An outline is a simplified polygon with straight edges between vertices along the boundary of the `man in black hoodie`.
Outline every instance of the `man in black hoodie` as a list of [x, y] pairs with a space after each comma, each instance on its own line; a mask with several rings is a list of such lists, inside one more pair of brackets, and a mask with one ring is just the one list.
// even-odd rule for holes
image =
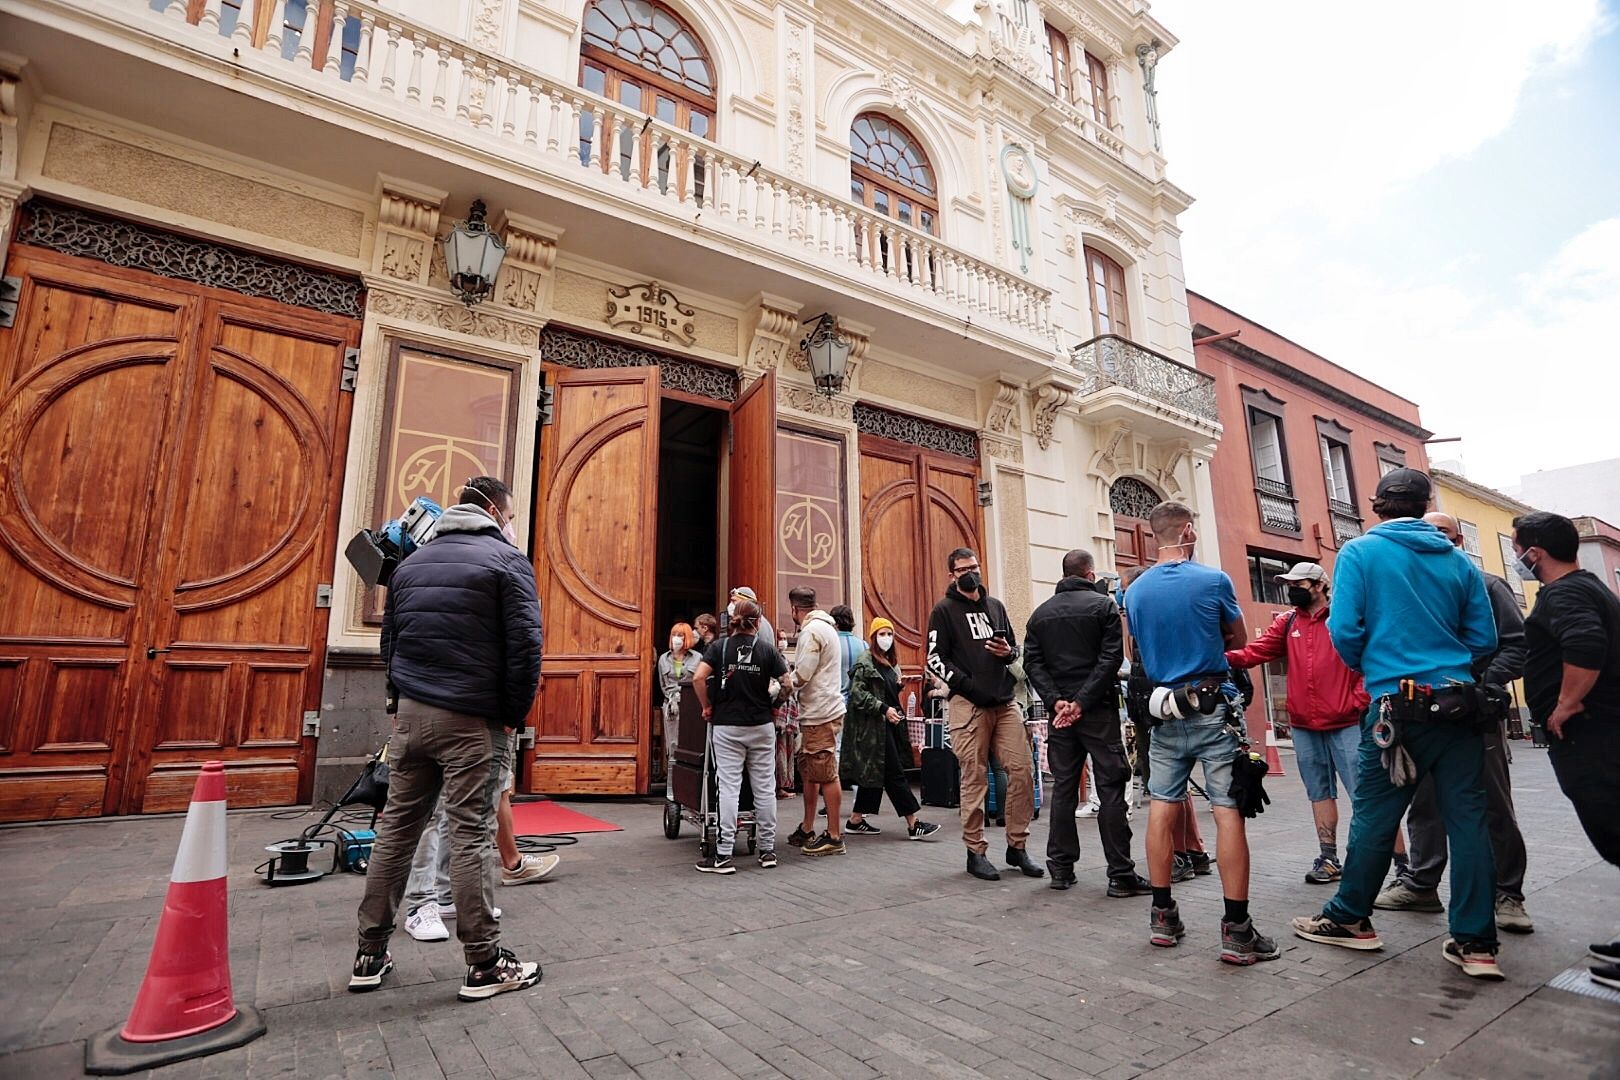
[[1068, 889], [1077, 883], [1074, 867], [1080, 852], [1075, 820], [1081, 771], [1089, 755], [1099, 800], [1098, 826], [1108, 866], [1110, 898], [1149, 895], [1152, 886], [1136, 872], [1130, 852], [1132, 834], [1127, 820], [1124, 790], [1132, 774], [1124, 752], [1119, 714], [1117, 681], [1124, 654], [1120, 612], [1112, 599], [1096, 585], [1093, 555], [1078, 548], [1065, 555], [1055, 595], [1036, 608], [1026, 627], [1024, 667], [1029, 683], [1051, 716], [1047, 745], [1053, 783], [1047, 865], [1053, 889]]
[[393, 966], [387, 947], [419, 837], [442, 797], [450, 823], [450, 876], [459, 938], [469, 967], [458, 998], [476, 1000], [532, 986], [542, 978], [538, 963], [520, 961], [500, 944], [488, 874], [493, 814], [498, 795], [498, 765], [506, 757], [510, 729], [521, 726], [539, 686], [541, 645], [540, 614], [533, 568], [510, 540], [515, 507], [510, 490], [497, 477], [470, 478], [436, 524], [433, 541], [404, 561], [390, 579], [380, 647], [389, 680], [399, 690], [399, 705], [390, 742], [390, 784], [359, 910], [359, 945], [349, 986], [352, 992], [374, 991]]
[[1019, 709], [1013, 702], [1015, 682], [1008, 666], [1017, 658], [1016, 640], [1004, 605], [984, 590], [978, 556], [969, 548], [957, 548], [948, 555], [947, 566], [953, 580], [929, 617], [927, 667], [948, 687], [947, 724], [961, 769], [960, 808], [969, 874], [985, 880], [998, 880], [1001, 876], [987, 856], [984, 828], [989, 756], [993, 750], [1009, 776], [1003, 808], [1007, 825], [1006, 863], [1032, 878], [1045, 876], [1024, 851], [1033, 809], [1033, 768], [1030, 746]]

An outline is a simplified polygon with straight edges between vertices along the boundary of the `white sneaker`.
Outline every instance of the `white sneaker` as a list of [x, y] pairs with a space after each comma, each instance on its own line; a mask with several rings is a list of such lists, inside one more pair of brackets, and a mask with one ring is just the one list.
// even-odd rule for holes
[[539, 881], [552, 871], [560, 862], [560, 855], [552, 854], [526, 854], [521, 856], [519, 867], [512, 871], [503, 866], [501, 870], [501, 883], [505, 886], [515, 886]]
[[430, 902], [421, 906], [407, 917], [405, 926], [408, 934], [415, 940], [427, 942], [447, 941], [451, 935], [444, 924], [438, 904]]
[[[438, 905], [439, 916], [444, 919], [456, 918], [456, 909], [453, 903]], [[499, 920], [502, 916], [502, 909], [498, 907], [493, 907], [491, 912], [494, 919]]]
[[1088, 802], [1080, 807], [1076, 812], [1076, 818], [1087, 818], [1095, 816], [1100, 808], [1099, 804], [1096, 804]]

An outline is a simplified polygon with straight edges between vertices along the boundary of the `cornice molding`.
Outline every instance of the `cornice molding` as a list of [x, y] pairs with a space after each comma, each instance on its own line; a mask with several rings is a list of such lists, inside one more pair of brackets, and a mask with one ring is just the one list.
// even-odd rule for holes
[[[1433, 432], [1374, 405], [1324, 380], [1304, 372], [1233, 339], [1214, 343], [1210, 347], [1223, 351], [1265, 372], [1318, 395], [1336, 404], [1420, 442], [1432, 438]], [[1198, 323], [1191, 328], [1193, 339], [1220, 333], [1206, 324]]]

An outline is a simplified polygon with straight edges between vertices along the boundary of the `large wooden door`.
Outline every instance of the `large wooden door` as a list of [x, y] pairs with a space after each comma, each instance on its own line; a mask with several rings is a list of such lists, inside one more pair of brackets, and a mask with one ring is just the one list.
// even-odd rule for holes
[[745, 585], [754, 588], [766, 616], [774, 627], [783, 627], [788, 612], [773, 610], [776, 593], [776, 492], [775, 449], [776, 443], [775, 374], [768, 371], [748, 387], [732, 407], [729, 446], [729, 482], [728, 577], [724, 589]]
[[9, 820], [184, 809], [201, 760], [224, 759], [230, 800], [236, 806], [288, 804], [308, 797], [315, 741], [302, 736], [303, 712], [318, 709], [328, 612], [316, 607], [316, 588], [332, 564], [350, 398], [337, 392], [344, 351], [359, 335], [352, 322], [19, 247], [7, 270], [24, 280], [15, 328], [0, 333], [0, 811]]
[[[872, 436], [861, 436], [859, 465], [861, 500], [862, 596], [866, 617], [885, 617], [895, 625], [897, 646], [903, 666], [914, 672], [923, 663], [928, 615], [949, 582], [945, 557], [956, 547], [969, 547], [982, 554], [982, 522], [976, 496], [977, 472], [976, 462]], [[987, 583], [993, 592], [998, 584], [988, 579]]]
[[532, 722], [537, 732], [528, 789], [535, 792], [634, 794], [648, 784], [648, 736], [655, 635], [653, 616], [660, 403], [657, 367], [576, 370], [547, 365], [545, 375], [553, 391], [553, 422], [544, 428], [541, 441], [541, 483], [533, 515], [534, 547], [544, 626], [543, 683]]

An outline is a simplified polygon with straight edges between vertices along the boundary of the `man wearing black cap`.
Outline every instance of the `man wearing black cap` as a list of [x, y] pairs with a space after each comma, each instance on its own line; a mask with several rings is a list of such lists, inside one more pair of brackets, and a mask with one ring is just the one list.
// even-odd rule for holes
[[[1371, 507], [1381, 523], [1340, 549], [1332, 581], [1335, 600], [1327, 624], [1332, 643], [1348, 667], [1363, 673], [1372, 702], [1363, 726], [1347, 855], [1338, 892], [1319, 915], [1293, 919], [1294, 933], [1308, 940], [1355, 949], [1378, 949], [1382, 945], [1368, 917], [1391, 859], [1396, 833], [1418, 782], [1431, 775], [1453, 857], [1450, 935], [1443, 944], [1443, 957], [1472, 977], [1500, 979], [1494, 918], [1495, 878], [1481, 777], [1485, 747], [1476, 695], [1452, 687], [1473, 685], [1473, 664], [1497, 649], [1496, 623], [1480, 571], [1434, 525], [1422, 520], [1433, 492], [1428, 477], [1417, 470], [1396, 469], [1379, 480]], [[1393, 721], [1396, 741], [1390, 744], [1386, 725]]]

